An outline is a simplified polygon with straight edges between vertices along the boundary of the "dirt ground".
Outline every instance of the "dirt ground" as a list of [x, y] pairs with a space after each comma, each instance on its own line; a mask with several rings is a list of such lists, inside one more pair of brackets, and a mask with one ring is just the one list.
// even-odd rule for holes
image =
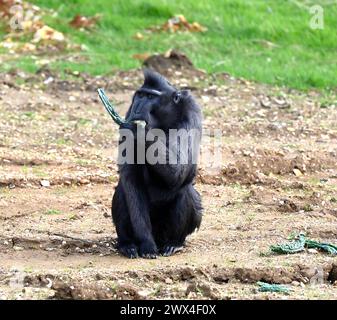
[[[173, 257], [160, 257], [154, 260], [139, 259], [129, 260], [118, 255], [114, 247], [116, 234], [111, 221], [110, 202], [118, 179], [116, 163], [118, 128], [111, 120], [98, 99], [96, 89], [102, 86], [113, 100], [120, 114], [124, 114], [131, 100], [132, 93], [141, 83], [142, 75], [140, 70], [119, 73], [110, 77], [90, 77], [84, 74], [70, 73], [61, 77], [44, 68], [34, 76], [15, 71], [0, 75], [0, 299], [169, 299], [337, 299], [337, 257], [310, 249], [294, 255], [274, 255], [269, 252], [270, 245], [286, 241], [289, 235], [305, 231], [309, 238], [337, 244], [337, 109], [322, 100], [321, 94], [310, 92], [305, 94], [282, 88], [259, 85], [222, 74], [210, 76], [201, 73], [191, 74], [186, 79], [178, 72], [173, 72], [169, 78], [174, 84], [191, 89], [203, 108], [205, 129], [218, 128], [224, 132], [222, 167], [209, 168], [206, 160], [201, 163], [196, 185], [203, 198], [204, 216], [200, 230], [189, 237], [184, 250]], [[257, 292], [256, 281], [287, 284], [291, 290], [289, 294]]]

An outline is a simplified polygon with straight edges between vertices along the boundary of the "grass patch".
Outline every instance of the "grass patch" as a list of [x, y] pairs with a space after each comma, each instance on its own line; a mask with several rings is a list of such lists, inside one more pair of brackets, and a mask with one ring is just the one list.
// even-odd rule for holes
[[[330, 1], [321, 0], [320, 4], [324, 10], [324, 30], [314, 30], [309, 27], [311, 16], [308, 5], [318, 4], [314, 1], [271, 0], [267, 1], [257, 0], [253, 1], [239, 0], [222, 1], [218, 0], [201, 1], [191, 0], [182, 1], [174, 0], [147, 1], [143, 0], [128, 1], [90, 0], [70, 0], [66, 2], [55, 0], [32, 0], [32, 2], [44, 8], [52, 8], [59, 13], [56, 17], [44, 17], [46, 23], [62, 32], [75, 43], [84, 44], [88, 50], [79, 54], [87, 61], [78, 63], [67, 60], [58, 60], [52, 64], [53, 68], [61, 70], [67, 69], [86, 72], [96, 75], [109, 73], [119, 69], [128, 69], [140, 66], [140, 62], [132, 58], [132, 54], [164, 52], [172, 47], [185, 52], [197, 66], [211, 72], [228, 72], [235, 76], [270, 84], [283, 85], [299, 89], [318, 88], [328, 90], [336, 87], [337, 64], [336, 59], [337, 38], [336, 27], [337, 6]], [[197, 21], [208, 28], [207, 33], [179, 33], [175, 34], [165, 33], [148, 34], [143, 31], [150, 26], [162, 24], [174, 14], [183, 14], [190, 22]], [[91, 31], [83, 31], [75, 30], [69, 26], [69, 21], [77, 14], [92, 16], [98, 13], [102, 14], [102, 18], [95, 29]], [[34, 61], [28, 56], [23, 59], [13, 60], [11, 66], [21, 67], [32, 72], [37, 68]], [[143, 33], [144, 39], [139, 41], [132, 37], [138, 32]]]
[[49, 209], [45, 211], [44, 214], [47, 215], [59, 215], [63, 213], [59, 210], [53, 209]]

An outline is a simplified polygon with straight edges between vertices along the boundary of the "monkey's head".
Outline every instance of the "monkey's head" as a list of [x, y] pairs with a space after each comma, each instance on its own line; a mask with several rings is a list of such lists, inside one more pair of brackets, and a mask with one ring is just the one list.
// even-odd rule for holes
[[133, 97], [132, 103], [126, 115], [126, 119], [128, 122], [137, 121], [145, 121], [148, 126], [152, 128], [169, 129], [174, 128], [178, 128], [184, 119], [184, 118], [188, 117], [190, 107], [195, 108], [196, 104], [194, 103], [193, 99], [187, 90], [180, 91], [172, 85], [161, 75], [153, 71], [147, 69], [143, 71], [145, 79], [143, 84], [135, 93]]

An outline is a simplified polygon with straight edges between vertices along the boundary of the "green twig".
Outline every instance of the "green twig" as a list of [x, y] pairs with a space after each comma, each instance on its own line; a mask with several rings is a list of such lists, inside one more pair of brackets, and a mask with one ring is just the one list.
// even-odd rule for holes
[[112, 118], [116, 124], [120, 125], [126, 122], [115, 110], [113, 106], [110, 102], [108, 98], [105, 94], [104, 90], [101, 88], [99, 88], [98, 91], [99, 96], [105, 108]]

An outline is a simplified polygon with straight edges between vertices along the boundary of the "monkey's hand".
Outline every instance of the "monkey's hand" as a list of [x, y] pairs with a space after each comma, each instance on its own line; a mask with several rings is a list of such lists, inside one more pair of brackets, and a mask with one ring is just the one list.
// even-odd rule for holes
[[124, 123], [120, 125], [120, 129], [127, 130], [129, 131], [128, 134], [132, 134], [132, 135], [135, 141], [136, 139], [138, 144], [139, 143], [145, 144], [145, 139], [148, 129], [145, 121], [137, 120], [138, 121], [128, 122]]

